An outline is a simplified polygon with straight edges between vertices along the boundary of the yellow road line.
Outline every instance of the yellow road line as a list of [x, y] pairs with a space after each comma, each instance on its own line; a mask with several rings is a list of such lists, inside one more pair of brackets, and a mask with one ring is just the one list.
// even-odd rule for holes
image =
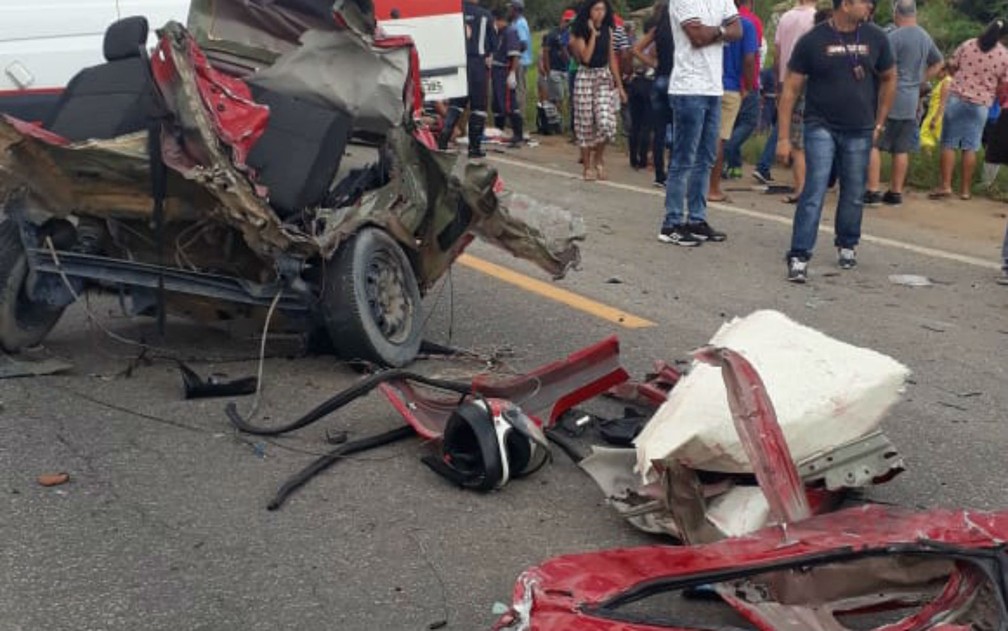
[[638, 317], [616, 308], [601, 303], [572, 292], [535, 279], [510, 269], [468, 254], [463, 254], [456, 260], [459, 264], [520, 288], [528, 292], [538, 295], [629, 329], [635, 329], [656, 326], [654, 322]]

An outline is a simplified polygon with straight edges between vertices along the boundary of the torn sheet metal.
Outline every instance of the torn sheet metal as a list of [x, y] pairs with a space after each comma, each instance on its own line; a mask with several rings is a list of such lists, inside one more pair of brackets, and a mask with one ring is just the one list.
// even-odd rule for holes
[[682, 372], [673, 366], [661, 360], [655, 360], [654, 365], [654, 371], [645, 375], [644, 380], [639, 382], [631, 381], [612, 388], [606, 393], [609, 397], [646, 408], [658, 408], [666, 401], [672, 389], [682, 377]]
[[[648, 546], [557, 557], [524, 572], [516, 582], [513, 607], [493, 627], [500, 631], [640, 631], [756, 628], [762, 631], [841, 631], [852, 628], [886, 631], [918, 631], [962, 628], [1004, 631], [1008, 628], [1006, 578], [1008, 574], [1008, 512], [934, 511], [917, 513], [882, 506], [865, 506], [812, 518], [784, 529], [772, 527], [744, 537], [696, 547]], [[725, 622], [697, 621], [697, 607], [682, 599], [685, 590], [701, 585], [712, 586], [743, 619], [732, 624], [732, 609], [723, 606]]]
[[798, 471], [806, 485], [820, 486], [832, 491], [862, 487], [887, 481], [905, 469], [904, 461], [887, 436], [881, 432], [874, 432], [868, 435], [832, 449], [812, 456], [798, 463]]
[[406, 83], [410, 60], [409, 48], [385, 48], [377, 46], [349, 31], [329, 31], [309, 30], [302, 35], [299, 46], [279, 57], [272, 65], [247, 78], [250, 83], [278, 92], [291, 95], [319, 105], [336, 108], [353, 115], [356, 130], [385, 136], [389, 129], [400, 124], [404, 115], [403, 87]]
[[183, 379], [184, 396], [186, 400], [205, 398], [240, 396], [253, 394], [257, 391], [259, 382], [257, 377], [248, 377], [231, 380], [222, 380], [214, 375], [204, 378], [193, 370], [183, 362], [179, 361], [178, 366]]
[[[899, 399], [910, 371], [897, 361], [875, 351], [846, 344], [800, 324], [775, 311], [759, 311], [724, 325], [711, 340], [711, 345], [733, 349], [749, 360], [762, 377], [794, 459], [800, 461], [876, 431], [885, 413]], [[734, 428], [724, 385], [718, 368], [695, 362], [691, 370], [678, 384], [635, 443], [638, 451], [638, 468], [643, 475], [652, 471], [653, 463], [671, 458], [697, 470], [737, 473], [751, 472], [746, 452]]]
[[770, 518], [777, 524], [789, 524], [805, 519], [811, 514], [803, 486], [788, 444], [782, 432], [774, 406], [770, 400], [764, 383], [750, 362], [734, 350], [710, 346], [699, 350], [694, 357], [708, 365], [718, 367], [722, 373], [734, 426], [753, 472], [770, 508]]
[[[563, 412], [602, 393], [614, 385], [627, 380], [629, 376], [619, 363], [619, 340], [614, 336], [574, 353], [566, 358], [543, 366], [529, 373], [504, 380], [491, 380], [486, 377], [475, 377], [472, 382], [472, 393], [478, 396], [507, 400], [517, 404], [543, 427], [550, 427]], [[421, 393], [405, 379], [380, 384], [379, 388], [405, 420], [424, 438], [436, 438], [443, 434], [446, 423], [459, 404], [459, 397], [437, 397]]]
[[[706, 543], [751, 532], [770, 523], [789, 524], [835, 507], [843, 490], [887, 481], [904, 469], [902, 459], [885, 436], [878, 432], [823, 450], [796, 464], [763, 380], [750, 361], [738, 352], [726, 348], [704, 347], [694, 354], [704, 364], [719, 367], [724, 384], [723, 394], [731, 415], [736, 438], [755, 476], [757, 487], [745, 475], [697, 470], [676, 455], [652, 463], [652, 469], [646, 481], [634, 480], [626, 453], [599, 451], [579, 463], [601, 487], [611, 505], [632, 524], [648, 532], [665, 532], [688, 544]], [[637, 441], [637, 465], [640, 469], [641, 434]]]

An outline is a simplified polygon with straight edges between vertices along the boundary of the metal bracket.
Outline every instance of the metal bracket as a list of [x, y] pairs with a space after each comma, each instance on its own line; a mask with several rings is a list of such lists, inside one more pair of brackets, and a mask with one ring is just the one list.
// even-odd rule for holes
[[849, 488], [865, 487], [880, 478], [889, 477], [905, 469], [902, 457], [885, 434], [879, 431], [805, 459], [798, 464], [799, 475], [806, 484], [820, 481], [824, 481], [826, 489], [831, 491]]

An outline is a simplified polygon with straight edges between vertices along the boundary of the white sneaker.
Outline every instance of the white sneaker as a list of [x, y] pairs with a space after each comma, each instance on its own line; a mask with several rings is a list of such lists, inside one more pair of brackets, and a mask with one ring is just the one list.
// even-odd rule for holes
[[848, 270], [852, 269], [857, 266], [856, 255], [854, 248], [840, 248], [838, 251], [838, 264], [841, 269]]
[[803, 284], [807, 281], [808, 275], [808, 262], [796, 257], [792, 257], [788, 259], [788, 273], [787, 280], [790, 282]]

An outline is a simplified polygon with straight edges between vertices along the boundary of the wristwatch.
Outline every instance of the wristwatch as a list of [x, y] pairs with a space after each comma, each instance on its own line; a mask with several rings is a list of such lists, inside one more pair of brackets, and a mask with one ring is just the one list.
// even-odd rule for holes
[[726, 35], [726, 30], [723, 24], [718, 26], [719, 37], [720, 39], [724, 39]]

